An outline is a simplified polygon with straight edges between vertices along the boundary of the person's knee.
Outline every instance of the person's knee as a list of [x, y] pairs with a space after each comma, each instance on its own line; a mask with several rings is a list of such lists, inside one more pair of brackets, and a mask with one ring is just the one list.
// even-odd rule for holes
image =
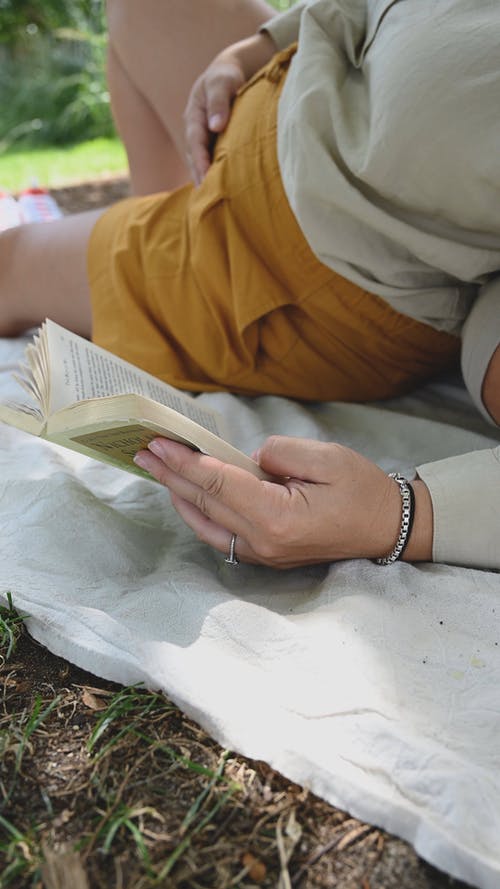
[[[136, 36], [147, 28], [155, 27], [155, 20], [168, 21], [169, 17], [175, 14], [175, 9], [179, 4], [179, 0], [163, 0], [157, 5], [157, 0], [153, 3], [143, 0], [139, 3], [135, 0], [107, 0], [106, 11], [108, 27], [108, 33], [111, 40], [119, 39], [123, 36]], [[185, 4], [190, 0], [181, 0]]]
[[108, 30], [108, 39], [111, 44], [118, 46], [126, 39], [127, 43], [131, 36], [140, 39], [140, 34], [144, 30], [145, 18], [150, 18], [142, 3], [138, 3], [137, 0], [107, 0], [106, 11]]
[[[140, 4], [137, 0], [107, 0], [108, 44], [113, 48], [123, 64], [128, 67], [127, 60], [133, 63], [135, 57], [141, 57], [156, 41], [156, 37], [160, 33], [165, 41], [164, 48], [167, 53], [167, 42], [169, 33], [176, 34], [177, 26], [176, 12], [179, 5], [179, 0], [164, 0], [160, 3], [156, 0], [141, 0]], [[182, 0], [183, 4], [189, 0]]]
[[108, 26], [108, 31], [111, 33], [114, 29], [117, 23], [120, 13], [123, 4], [118, 0], [107, 0], [106, 7], [106, 14]]

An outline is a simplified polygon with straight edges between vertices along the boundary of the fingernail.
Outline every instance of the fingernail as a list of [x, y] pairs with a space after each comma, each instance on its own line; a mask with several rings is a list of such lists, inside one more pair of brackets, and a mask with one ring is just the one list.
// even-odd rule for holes
[[217, 130], [223, 123], [223, 117], [219, 112], [210, 116], [208, 123], [211, 130]]
[[165, 444], [155, 439], [148, 444], [148, 448], [151, 452], [159, 457], [163, 457], [165, 452]]
[[133, 459], [133, 462], [142, 469], [148, 470], [148, 459], [147, 455], [140, 454], [136, 454]]
[[[152, 453], [164, 460], [172, 457], [172, 442], [164, 438], [160, 438], [158, 439], [154, 439], [149, 443], [148, 448]], [[174, 447], [174, 454], [175, 452], [175, 445]]]

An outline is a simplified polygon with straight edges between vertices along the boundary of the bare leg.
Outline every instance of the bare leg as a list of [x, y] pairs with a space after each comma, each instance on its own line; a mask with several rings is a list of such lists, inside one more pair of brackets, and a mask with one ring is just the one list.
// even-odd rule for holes
[[91, 308], [86, 264], [88, 240], [92, 229], [102, 210], [93, 210], [47, 223], [34, 223], [7, 230], [0, 235], [0, 336], [14, 336], [26, 329], [39, 324], [47, 317], [84, 336], [91, 336]]
[[198, 76], [221, 49], [255, 32], [261, 24], [275, 14], [275, 10], [262, 0], [161, 0], [108, 0], [109, 44], [108, 73], [114, 116], [128, 155], [133, 193], [144, 194], [171, 189], [188, 182], [189, 174], [183, 159], [183, 113], [191, 87]]
[[[184, 107], [193, 82], [220, 49], [254, 32], [275, 11], [262, 0], [161, 0], [108, 0], [110, 85], [114, 111], [129, 155], [134, 193], [149, 193], [175, 187], [189, 179], [182, 157]], [[100, 211], [91, 211], [46, 224], [33, 224], [6, 231], [0, 235], [0, 336], [13, 336], [49, 317], [80, 334], [90, 336], [91, 315], [86, 263], [89, 236]]]

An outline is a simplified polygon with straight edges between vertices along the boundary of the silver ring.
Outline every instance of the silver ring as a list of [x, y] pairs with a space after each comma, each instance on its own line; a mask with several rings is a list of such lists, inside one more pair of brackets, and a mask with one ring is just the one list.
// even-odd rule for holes
[[236, 555], [235, 550], [237, 536], [234, 532], [231, 536], [231, 538], [228, 556], [225, 558], [225, 562], [230, 565], [235, 566], [239, 565], [239, 560]]

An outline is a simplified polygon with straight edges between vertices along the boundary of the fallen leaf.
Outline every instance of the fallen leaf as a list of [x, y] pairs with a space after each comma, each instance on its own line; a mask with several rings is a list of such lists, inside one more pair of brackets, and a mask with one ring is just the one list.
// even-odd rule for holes
[[108, 705], [106, 702], [99, 698], [88, 689], [84, 687], [82, 694], [82, 701], [84, 705], [90, 709], [95, 711], [99, 711], [105, 709]]
[[79, 688], [83, 690], [87, 690], [95, 694], [100, 697], [112, 696], [115, 692], [108, 690], [94, 687], [90, 686], [86, 686], [74, 684], [74, 687]]
[[265, 879], [267, 870], [266, 865], [251, 853], [247, 852], [242, 857], [243, 866], [248, 869], [249, 878], [258, 883], [261, 882]]

